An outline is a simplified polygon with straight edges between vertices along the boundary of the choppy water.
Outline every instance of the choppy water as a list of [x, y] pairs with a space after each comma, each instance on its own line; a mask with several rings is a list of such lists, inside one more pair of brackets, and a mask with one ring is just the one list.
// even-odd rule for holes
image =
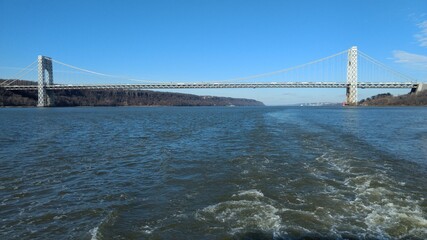
[[427, 108], [301, 108], [279, 107], [233, 108], [176, 108], [62, 108], [40, 109], [0, 109], [0, 239], [299, 239], [303, 238], [352, 239], [427, 239]]

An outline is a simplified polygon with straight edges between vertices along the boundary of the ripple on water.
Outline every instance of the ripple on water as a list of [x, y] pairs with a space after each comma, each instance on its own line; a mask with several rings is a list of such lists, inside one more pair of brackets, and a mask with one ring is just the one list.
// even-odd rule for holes
[[[0, 150], [0, 235], [6, 239], [32, 238], [37, 239], [243, 239], [427, 239], [426, 211], [427, 207], [425, 179], [426, 167], [425, 154], [425, 109], [402, 110], [390, 108], [365, 111], [365, 109], [265, 108], [53, 108], [49, 109], [0, 109], [9, 114], [0, 114], [0, 118], [11, 124], [0, 125], [0, 141], [5, 144]], [[401, 121], [389, 121], [390, 113]], [[413, 115], [421, 121], [413, 121]]]
[[[342, 236], [346, 226], [352, 226], [349, 231], [355, 233], [354, 237], [368, 236], [374, 238], [395, 238], [416, 237], [423, 238], [427, 232], [427, 221], [423, 212], [420, 206], [420, 200], [413, 199], [404, 191], [405, 182], [397, 181], [387, 174], [388, 168], [376, 167], [372, 167], [360, 174], [360, 165], [369, 166], [370, 162], [360, 162], [359, 160], [340, 156], [341, 154], [330, 151], [317, 158], [315, 162], [305, 166], [306, 169], [321, 181], [325, 182], [325, 190], [322, 192], [327, 195], [323, 202], [311, 201], [319, 206], [329, 201], [334, 201], [333, 207], [326, 207], [330, 219], [324, 216], [320, 217], [326, 222], [330, 221], [333, 230], [334, 229]], [[332, 176], [342, 180], [330, 182], [325, 181]], [[309, 199], [309, 195], [304, 198]]]
[[196, 219], [207, 224], [212, 224], [212, 228], [223, 229], [231, 234], [235, 234], [250, 231], [254, 231], [258, 230], [273, 233], [278, 232], [281, 227], [281, 219], [279, 215], [279, 209], [276, 208], [270, 199], [266, 198], [262, 192], [253, 188], [252, 190], [243, 191], [233, 194], [230, 200], [211, 205], [196, 212]]

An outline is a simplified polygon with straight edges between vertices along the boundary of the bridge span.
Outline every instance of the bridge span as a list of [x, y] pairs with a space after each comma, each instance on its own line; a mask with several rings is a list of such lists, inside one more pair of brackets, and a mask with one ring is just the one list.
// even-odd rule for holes
[[[139, 90], [162, 89], [216, 89], [259, 88], [346, 88], [346, 105], [357, 105], [357, 99], [358, 89], [383, 89], [387, 88], [391, 89], [404, 88], [411, 89], [412, 93], [426, 88], [426, 84], [416, 81], [405, 75], [395, 71], [360, 51], [358, 51], [356, 46], [328, 57], [297, 66], [270, 73], [261, 74], [226, 82], [214, 82], [176, 83], [125, 84], [54, 84], [53, 77], [53, 62], [57, 63], [88, 73], [106, 76], [112, 76], [87, 70], [69, 65], [44, 56], [39, 56], [37, 61], [38, 77], [38, 81], [37, 85], [33, 85], [11, 84], [20, 79], [13, 79], [0, 84], [0, 88], [8, 90], [31, 90], [38, 91], [38, 107], [52, 106], [54, 92], [60, 90]], [[241, 81], [269, 76], [281, 73], [289, 73], [295, 70], [301, 70], [306, 71], [306, 67], [313, 67], [314, 71], [310, 78], [305, 81], [298, 77], [293, 77], [289, 80], [301, 80], [299, 81], [255, 82], [250, 83]], [[394, 81], [387, 77], [381, 81], [375, 76], [369, 78], [360, 73], [358, 66], [359, 62], [359, 56], [370, 64], [377, 68], [388, 73], [392, 77], [397, 77], [398, 81]], [[344, 74], [334, 78], [327, 77], [321, 78], [319, 77], [332, 68], [339, 73]], [[344, 61], [344, 65], [336, 69], [334, 61], [328, 65], [328, 61], [340, 58], [345, 57]], [[333, 79], [343, 82], [328, 81]], [[363, 80], [369, 79], [367, 81], [359, 81], [359, 77]], [[372, 71], [372, 66], [367, 71]], [[310, 81], [318, 79], [322, 81]], [[382, 71], [380, 75], [384, 75]]]
[[[314, 88], [346, 88], [350, 87], [350, 83], [328, 82], [276, 82], [272, 83], [172, 83], [150, 84], [117, 84], [83, 85], [70, 85], [58, 84], [48, 85], [44, 88], [47, 90], [115, 90], [113, 89], [122, 90], [136, 90], [159, 89], [193, 89], [238, 88]], [[359, 82], [357, 84], [357, 88], [365, 89], [374, 88], [396, 88], [417, 89], [420, 83], [404, 82]], [[7, 90], [38, 90], [38, 85], [9, 85], [3, 87]]]

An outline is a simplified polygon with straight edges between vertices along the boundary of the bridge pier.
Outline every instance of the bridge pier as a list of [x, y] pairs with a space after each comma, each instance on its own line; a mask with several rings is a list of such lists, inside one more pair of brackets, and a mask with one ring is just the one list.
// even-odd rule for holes
[[47, 91], [46, 87], [52, 85], [53, 85], [53, 72], [52, 59], [44, 56], [39, 55], [38, 58], [38, 102], [37, 107], [45, 107], [52, 106], [53, 104], [53, 92]]
[[357, 85], [358, 79], [357, 72], [358, 74], [357, 61], [358, 59], [357, 48], [358, 47], [354, 46], [352, 48], [348, 50], [348, 55], [347, 72], [347, 76], [346, 101], [346, 105], [355, 106], [356, 106], [358, 101], [357, 94]]
[[427, 84], [423, 83], [420, 83], [416, 86], [418, 87], [414, 87], [412, 88], [410, 93], [413, 94], [413, 93], [418, 94], [419, 92], [427, 90]]

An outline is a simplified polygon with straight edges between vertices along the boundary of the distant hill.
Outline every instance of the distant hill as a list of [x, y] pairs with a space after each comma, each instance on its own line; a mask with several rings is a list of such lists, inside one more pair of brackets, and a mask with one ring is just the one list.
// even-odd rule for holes
[[415, 94], [415, 93], [396, 96], [391, 95], [390, 93], [380, 94], [360, 101], [358, 105], [365, 106], [427, 106], [427, 90], [426, 90]]
[[[173, 93], [167, 92], [124, 90], [61, 90], [55, 91], [54, 100], [54, 105], [58, 107], [81, 106], [263, 106], [263, 103], [252, 99], [232, 98], [208, 96], [201, 96], [189, 94]], [[37, 106], [37, 91], [8, 91], [0, 88], [0, 106]], [[26, 81], [20, 81], [19, 84], [34, 85], [34, 82]], [[0, 80], [0, 83], [5, 80]]]

